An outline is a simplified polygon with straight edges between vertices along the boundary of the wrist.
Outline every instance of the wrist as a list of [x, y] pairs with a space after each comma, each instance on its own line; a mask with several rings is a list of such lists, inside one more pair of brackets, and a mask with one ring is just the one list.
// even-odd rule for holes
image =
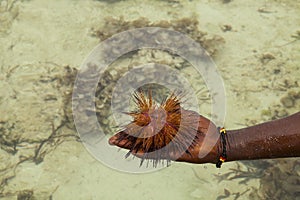
[[227, 133], [226, 137], [227, 143], [227, 161], [235, 161], [239, 159], [239, 155], [243, 154], [241, 153], [242, 149], [239, 149], [240, 140], [238, 136], [238, 134], [239, 134], [237, 130], [228, 130]]

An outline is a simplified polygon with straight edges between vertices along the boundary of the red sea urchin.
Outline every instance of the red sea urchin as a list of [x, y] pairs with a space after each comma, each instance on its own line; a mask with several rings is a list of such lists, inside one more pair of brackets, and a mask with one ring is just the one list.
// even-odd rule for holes
[[193, 145], [198, 133], [198, 126], [199, 116], [195, 111], [186, 110], [181, 107], [179, 98], [174, 94], [171, 95], [159, 105], [154, 102], [150, 91], [147, 96], [143, 92], [139, 91], [140, 92], [135, 92], [133, 96], [137, 107], [137, 110], [133, 112], [125, 113], [133, 117], [133, 121], [127, 125], [123, 131], [119, 132], [118, 142], [125, 141], [129, 144], [128, 149], [130, 150], [125, 157], [127, 157], [132, 153], [142, 152], [144, 153], [142, 157], [141, 166], [145, 159], [153, 160], [153, 165], [156, 166], [159, 160], [166, 159], [168, 164], [172, 153], [181, 154], [185, 153], [190, 154], [189, 147]]

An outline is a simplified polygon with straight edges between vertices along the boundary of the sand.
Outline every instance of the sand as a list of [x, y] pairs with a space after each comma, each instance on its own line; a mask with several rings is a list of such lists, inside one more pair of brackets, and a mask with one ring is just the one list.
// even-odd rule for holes
[[[300, 63], [300, 33], [300, 1], [261, 1], [257, 0], [251, 1], [234, 0], [226, 3], [220, 0], [192, 1], [153, 1], [149, 3], [139, 0], [106, 2], [102, 1], [78, 1], [66, 0], [58, 1], [36, 0], [22, 1], [2, 0], [0, 8], [0, 112], [0, 199], [7, 199], [147, 199], [234, 199], [265, 198], [269, 182], [274, 182], [280, 177], [286, 180], [287, 188], [276, 188], [283, 194], [296, 198], [291, 190], [294, 181], [285, 177], [293, 176], [299, 179], [299, 166], [295, 168], [296, 159], [285, 159], [270, 161], [278, 169], [277, 173], [285, 176], [271, 176], [275, 180], [265, 181], [264, 164], [253, 161], [252, 164], [239, 162], [225, 163], [221, 170], [210, 164], [198, 165], [173, 162], [170, 167], [155, 172], [143, 174], [136, 174], [121, 172], [110, 168], [95, 159], [78, 140], [78, 136], [64, 109], [67, 103], [66, 94], [72, 91], [72, 84], [65, 76], [70, 68], [78, 69], [91, 50], [99, 43], [99, 39], [93, 35], [93, 30], [103, 27], [105, 17], [123, 18], [130, 21], [144, 16], [151, 21], [170, 20], [186, 17], [196, 17], [202, 31], [222, 37], [225, 42], [219, 48], [214, 60], [223, 79], [226, 92], [226, 106], [227, 110], [225, 125], [229, 129], [235, 129], [286, 116], [300, 110], [300, 99], [295, 93], [299, 92]], [[291, 176], [286, 174], [291, 167], [295, 167]], [[208, 112], [209, 108], [202, 106], [203, 112]], [[268, 191], [273, 191], [275, 187], [270, 186]]]

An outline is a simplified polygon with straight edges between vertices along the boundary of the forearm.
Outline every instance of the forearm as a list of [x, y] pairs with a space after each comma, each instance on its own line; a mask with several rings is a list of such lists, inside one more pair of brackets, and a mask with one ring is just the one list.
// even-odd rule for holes
[[228, 143], [227, 151], [228, 161], [258, 159], [271, 158], [300, 157], [300, 112], [285, 118], [268, 122], [243, 129], [227, 131], [227, 145]]

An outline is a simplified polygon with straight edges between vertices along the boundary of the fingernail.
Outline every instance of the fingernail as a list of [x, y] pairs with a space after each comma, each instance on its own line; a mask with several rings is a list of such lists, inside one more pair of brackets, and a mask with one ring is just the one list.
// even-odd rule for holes
[[108, 142], [109, 142], [110, 145], [115, 145], [116, 143], [116, 139], [113, 137], [111, 137]]

